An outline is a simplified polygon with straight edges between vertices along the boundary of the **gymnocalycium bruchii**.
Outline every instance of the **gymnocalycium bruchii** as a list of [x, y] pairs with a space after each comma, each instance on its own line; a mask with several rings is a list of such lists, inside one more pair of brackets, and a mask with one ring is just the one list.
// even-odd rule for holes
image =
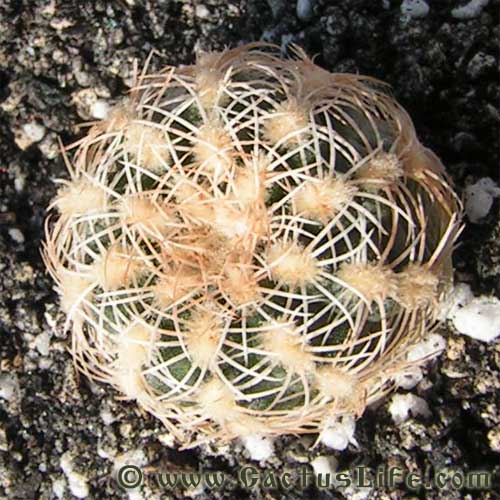
[[395, 378], [425, 360], [408, 359], [407, 352], [436, 326], [436, 305], [452, 281], [451, 252], [461, 226], [461, 207], [438, 158], [418, 141], [411, 119], [378, 80], [358, 75], [330, 73], [316, 65], [297, 47], [289, 59], [281, 58], [278, 48], [256, 42], [229, 51], [200, 53], [194, 66], [168, 67], [157, 73], [136, 72], [132, 92], [103, 120], [93, 124], [85, 137], [74, 144], [71, 160], [64, 154], [71, 180], [64, 180], [50, 208], [52, 213], [47, 220], [44, 258], [55, 281], [72, 335], [71, 348], [75, 364], [85, 375], [110, 384], [161, 420], [177, 443], [185, 447], [212, 439], [227, 440], [252, 434], [275, 435], [321, 431], [330, 419], [344, 415], [360, 416], [366, 407], [394, 388]]

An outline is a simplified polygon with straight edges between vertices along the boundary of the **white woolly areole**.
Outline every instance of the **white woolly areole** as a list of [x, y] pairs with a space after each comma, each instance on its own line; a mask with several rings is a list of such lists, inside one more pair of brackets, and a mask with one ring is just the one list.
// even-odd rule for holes
[[395, 274], [389, 267], [379, 265], [372, 263], [345, 263], [340, 266], [337, 277], [359, 293], [369, 302], [376, 300], [383, 300], [388, 297], [396, 296], [397, 292], [397, 283], [395, 278]]
[[158, 173], [164, 170], [167, 165], [167, 161], [169, 157], [169, 151], [165, 144], [164, 134], [161, 129], [149, 126], [140, 122], [132, 122], [125, 127], [124, 136], [124, 149], [138, 162], [149, 170]]
[[265, 461], [272, 457], [274, 453], [274, 448], [273, 441], [268, 437], [257, 434], [251, 434], [242, 437], [241, 439], [251, 459], [257, 461]]
[[354, 186], [341, 179], [326, 178], [313, 181], [305, 181], [293, 198], [298, 211], [308, 217], [326, 222], [345, 207], [350, 204], [357, 190]]
[[459, 283], [451, 289], [439, 303], [438, 318], [440, 321], [444, 321], [451, 318], [451, 317], [457, 309], [469, 303], [473, 298], [473, 294], [470, 286], [464, 283]]
[[344, 400], [349, 400], [354, 397], [358, 391], [358, 381], [353, 375], [349, 374], [334, 366], [324, 366], [315, 371], [315, 377], [316, 385], [322, 395], [328, 398]]
[[205, 124], [198, 130], [197, 137], [198, 141], [193, 145], [193, 151], [196, 158], [200, 163], [207, 174], [211, 176], [214, 182], [220, 182], [225, 179], [232, 163], [232, 139], [228, 133], [221, 124], [214, 120]]
[[147, 198], [133, 195], [125, 196], [120, 200], [119, 209], [126, 224], [133, 225], [139, 224], [143, 227], [147, 227], [151, 229], [155, 229], [159, 231], [165, 231], [168, 227], [167, 222], [173, 223], [166, 215], [164, 211], [151, 200]]
[[[229, 96], [224, 91], [226, 84], [226, 76], [230, 75], [225, 73], [218, 68], [220, 54], [217, 53], [205, 52], [200, 51], [197, 55], [196, 60], [195, 85], [197, 92], [197, 96], [202, 106], [207, 109], [212, 109], [215, 105], [223, 106], [229, 100]], [[197, 9], [198, 14], [201, 7], [205, 7], [200, 5]]]
[[284, 140], [286, 145], [299, 142], [303, 133], [307, 131], [309, 123], [307, 114], [305, 109], [300, 105], [296, 99], [291, 98], [276, 106], [275, 114], [271, 114], [265, 125], [265, 137], [273, 144], [279, 143]]
[[218, 231], [229, 239], [241, 237], [247, 234], [250, 227], [248, 217], [240, 210], [223, 205], [214, 205], [214, 223]]
[[74, 306], [82, 302], [90, 296], [93, 282], [91, 277], [79, 275], [67, 272], [63, 272], [60, 276], [60, 282], [59, 286], [60, 294], [60, 302], [62, 310], [68, 315]]
[[74, 466], [70, 452], [65, 452], [61, 457], [60, 462], [60, 466], [64, 473], [68, 481], [68, 485], [71, 492], [76, 498], [86, 498], [89, 494], [89, 490], [88, 479], [74, 470]]
[[431, 415], [427, 402], [423, 399], [412, 394], [396, 394], [391, 397], [391, 402], [388, 409], [394, 422], [400, 424], [412, 416], [420, 415], [424, 417], [430, 417]]
[[264, 183], [269, 162], [262, 154], [254, 158], [254, 165], [249, 168], [240, 168], [236, 170], [235, 175], [234, 184], [235, 200], [244, 206], [251, 206], [259, 202], [263, 203], [265, 200], [265, 187]]
[[355, 427], [355, 421], [354, 417], [350, 415], [346, 415], [339, 418], [329, 419], [326, 421], [323, 429], [320, 434], [320, 441], [325, 445], [339, 451], [345, 450], [350, 443], [351, 443], [357, 446], [357, 442], [354, 437]]
[[471, 0], [466, 4], [456, 8], [451, 11], [452, 16], [457, 19], [471, 19], [476, 17], [480, 14], [484, 7], [488, 6], [489, 0]]
[[199, 288], [201, 280], [200, 275], [187, 267], [174, 270], [168, 269], [168, 271], [158, 282], [153, 288], [156, 306], [167, 308], [169, 306], [175, 301]]
[[262, 348], [269, 352], [272, 358], [288, 369], [294, 372], [302, 372], [314, 369], [314, 363], [311, 354], [305, 351], [305, 347], [304, 340], [300, 332], [295, 329], [294, 325], [289, 323], [276, 321], [269, 325], [270, 329], [262, 333], [260, 337]]
[[143, 364], [147, 361], [149, 348], [152, 336], [152, 332], [141, 325], [134, 325], [122, 334], [118, 342], [118, 350], [116, 362], [116, 367], [115, 380], [127, 397], [133, 399], [138, 399], [144, 390], [141, 372]]
[[85, 179], [81, 179], [69, 183], [58, 191], [57, 196], [55, 201], [55, 205], [63, 217], [68, 217], [88, 213], [99, 210], [104, 210], [106, 207], [106, 193], [101, 187], [94, 185]]
[[282, 241], [275, 244], [268, 250], [267, 261], [271, 269], [271, 276], [278, 281], [282, 281], [292, 287], [301, 286], [313, 281], [319, 273], [319, 269], [317, 261], [310, 253], [295, 242], [290, 242]]
[[258, 284], [250, 269], [233, 265], [227, 265], [224, 270], [224, 288], [229, 297], [234, 304], [239, 305], [252, 301], [258, 298], [259, 294], [258, 290]]
[[198, 366], [205, 366], [207, 362], [213, 359], [216, 353], [223, 334], [223, 320], [217, 315], [210, 311], [194, 310], [190, 319], [186, 321], [186, 329], [184, 341], [191, 357]]
[[439, 282], [439, 277], [433, 272], [424, 266], [415, 264], [409, 264], [398, 276], [398, 292], [397, 296], [400, 303], [408, 309], [413, 310], [436, 304]]
[[142, 270], [142, 265], [135, 255], [129, 250], [124, 250], [116, 248], [110, 248], [101, 258], [94, 263], [93, 268], [93, 272], [101, 287], [105, 290], [115, 290], [122, 286], [126, 285]]

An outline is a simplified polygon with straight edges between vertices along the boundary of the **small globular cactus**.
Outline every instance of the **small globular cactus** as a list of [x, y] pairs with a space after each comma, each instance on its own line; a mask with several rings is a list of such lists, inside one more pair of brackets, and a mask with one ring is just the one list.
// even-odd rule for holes
[[343, 415], [361, 415], [365, 407], [394, 388], [394, 379], [415, 365], [405, 354], [436, 325], [436, 305], [452, 280], [451, 251], [460, 229], [461, 205], [448, 184], [443, 167], [435, 155], [419, 143], [410, 118], [375, 79], [351, 74], [332, 74], [318, 67], [298, 48], [291, 59], [283, 60], [275, 47], [256, 43], [220, 53], [202, 53], [193, 66], [168, 67], [156, 74], [139, 73], [130, 95], [76, 144], [72, 162], [65, 157], [72, 180], [64, 182], [50, 208], [58, 213], [48, 219], [44, 255], [72, 330], [72, 354], [79, 369], [87, 375], [110, 384], [160, 419], [181, 445], [188, 446], [213, 438], [227, 440], [252, 434], [271, 435], [320, 431], [328, 420]]

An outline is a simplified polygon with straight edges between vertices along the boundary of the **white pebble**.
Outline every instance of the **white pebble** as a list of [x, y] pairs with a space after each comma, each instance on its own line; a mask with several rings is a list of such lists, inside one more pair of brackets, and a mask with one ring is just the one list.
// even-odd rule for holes
[[480, 14], [484, 7], [488, 6], [489, 0], [472, 0], [465, 5], [456, 8], [451, 11], [452, 16], [457, 19], [471, 19], [476, 17]]
[[434, 333], [429, 335], [410, 349], [407, 354], [407, 360], [412, 362], [413, 361], [419, 361], [425, 358], [428, 358], [436, 356], [445, 349], [446, 345], [446, 341], [440, 334]]
[[422, 18], [426, 16], [429, 12], [429, 5], [423, 0], [404, 0], [400, 7], [401, 12], [404, 18]]
[[494, 198], [500, 196], [500, 189], [492, 179], [487, 177], [481, 179], [474, 184], [467, 186], [465, 190], [465, 210], [468, 217], [472, 223], [476, 223], [481, 219], [487, 215], [491, 208]]
[[46, 356], [49, 354], [50, 348], [50, 337], [47, 331], [42, 333], [36, 336], [34, 344], [36, 348], [42, 356]]
[[306, 21], [310, 20], [313, 14], [313, 1], [311, 0], [298, 0], [297, 3], [296, 10], [297, 16], [300, 20], [305, 21]]
[[30, 143], [41, 141], [45, 134], [45, 127], [35, 122], [31, 122], [23, 125], [22, 129], [27, 138], [32, 142]]
[[196, 16], [197, 17], [201, 19], [206, 19], [210, 17], [210, 12], [206, 6], [204, 5], [197, 5], [196, 8], [195, 12]]
[[495, 297], [489, 297], [481, 296], [473, 299], [463, 307], [457, 309], [452, 313], [450, 318], [454, 326], [460, 333], [485, 342], [490, 342], [496, 339], [500, 334], [500, 301]]
[[420, 415], [426, 417], [432, 416], [427, 403], [424, 399], [412, 394], [394, 394], [388, 409], [394, 422], [399, 424], [407, 420], [411, 416]]
[[89, 494], [89, 488], [87, 478], [81, 474], [78, 473], [73, 470], [74, 466], [71, 459], [69, 452], [65, 452], [62, 456], [60, 462], [60, 466], [67, 478], [70, 491], [75, 497], [80, 498], [86, 498]]
[[103, 100], [99, 99], [98, 99], [91, 105], [90, 109], [90, 113], [93, 118], [102, 120], [107, 119], [107, 118], [109, 114], [109, 106], [107, 102]]
[[451, 317], [457, 309], [469, 303], [473, 298], [473, 294], [470, 288], [470, 286], [464, 283], [460, 283], [455, 286], [450, 291], [439, 304], [438, 318], [440, 321], [444, 321], [451, 318]]
[[241, 439], [252, 460], [260, 461], [264, 461], [269, 459], [274, 453], [274, 448], [272, 440], [269, 438], [261, 435], [255, 434], [251, 434], [253, 435], [243, 436]]
[[12, 240], [19, 244], [23, 244], [25, 242], [25, 238], [22, 232], [17, 228], [11, 228], [7, 231]]
[[394, 381], [397, 387], [404, 389], [409, 390], [415, 387], [423, 378], [423, 373], [421, 369], [417, 366], [412, 367], [408, 368], [403, 372], [398, 374], [394, 377]]
[[324, 476], [328, 474], [332, 475], [336, 471], [338, 466], [338, 462], [335, 457], [331, 456], [319, 456], [310, 462], [316, 476], [320, 474]]
[[17, 193], [19, 193], [23, 191], [25, 186], [25, 182], [26, 178], [24, 176], [20, 175], [16, 175], [16, 177], [14, 180], [14, 187]]
[[12, 401], [17, 395], [19, 391], [19, 386], [17, 378], [15, 375], [7, 374], [0, 374], [0, 399], [3, 399], [7, 401]]
[[144, 467], [148, 464], [148, 460], [146, 456], [144, 451], [140, 449], [133, 449], [129, 451], [115, 456], [113, 463], [113, 473], [115, 474], [125, 465], [134, 465], [138, 467]]
[[350, 442], [351, 443], [357, 445], [355, 438], [354, 440], [355, 424], [355, 419], [351, 416], [344, 416], [327, 422], [326, 422], [325, 426], [320, 435], [320, 439], [323, 444], [333, 449], [341, 451], [346, 449]]

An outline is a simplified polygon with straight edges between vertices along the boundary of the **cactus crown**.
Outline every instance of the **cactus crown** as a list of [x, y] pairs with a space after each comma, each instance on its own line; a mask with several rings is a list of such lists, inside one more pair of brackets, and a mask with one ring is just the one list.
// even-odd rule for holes
[[229, 439], [249, 433], [314, 432], [335, 414], [358, 413], [391, 388], [393, 376], [409, 366], [404, 354], [434, 325], [435, 304], [451, 278], [450, 252], [459, 230], [460, 204], [448, 185], [439, 160], [418, 142], [410, 118], [375, 79], [353, 75], [329, 73], [317, 66], [297, 48], [292, 59], [282, 60], [273, 46], [254, 44], [220, 53], [201, 54], [193, 67], [168, 67], [156, 74], [141, 72], [129, 97], [77, 143], [72, 164], [67, 160], [72, 180], [64, 182], [52, 205], [58, 213], [48, 224], [44, 258], [58, 285], [62, 306], [72, 326], [72, 350], [76, 364], [85, 374], [110, 383], [158, 417], [184, 446], [215, 437]]

